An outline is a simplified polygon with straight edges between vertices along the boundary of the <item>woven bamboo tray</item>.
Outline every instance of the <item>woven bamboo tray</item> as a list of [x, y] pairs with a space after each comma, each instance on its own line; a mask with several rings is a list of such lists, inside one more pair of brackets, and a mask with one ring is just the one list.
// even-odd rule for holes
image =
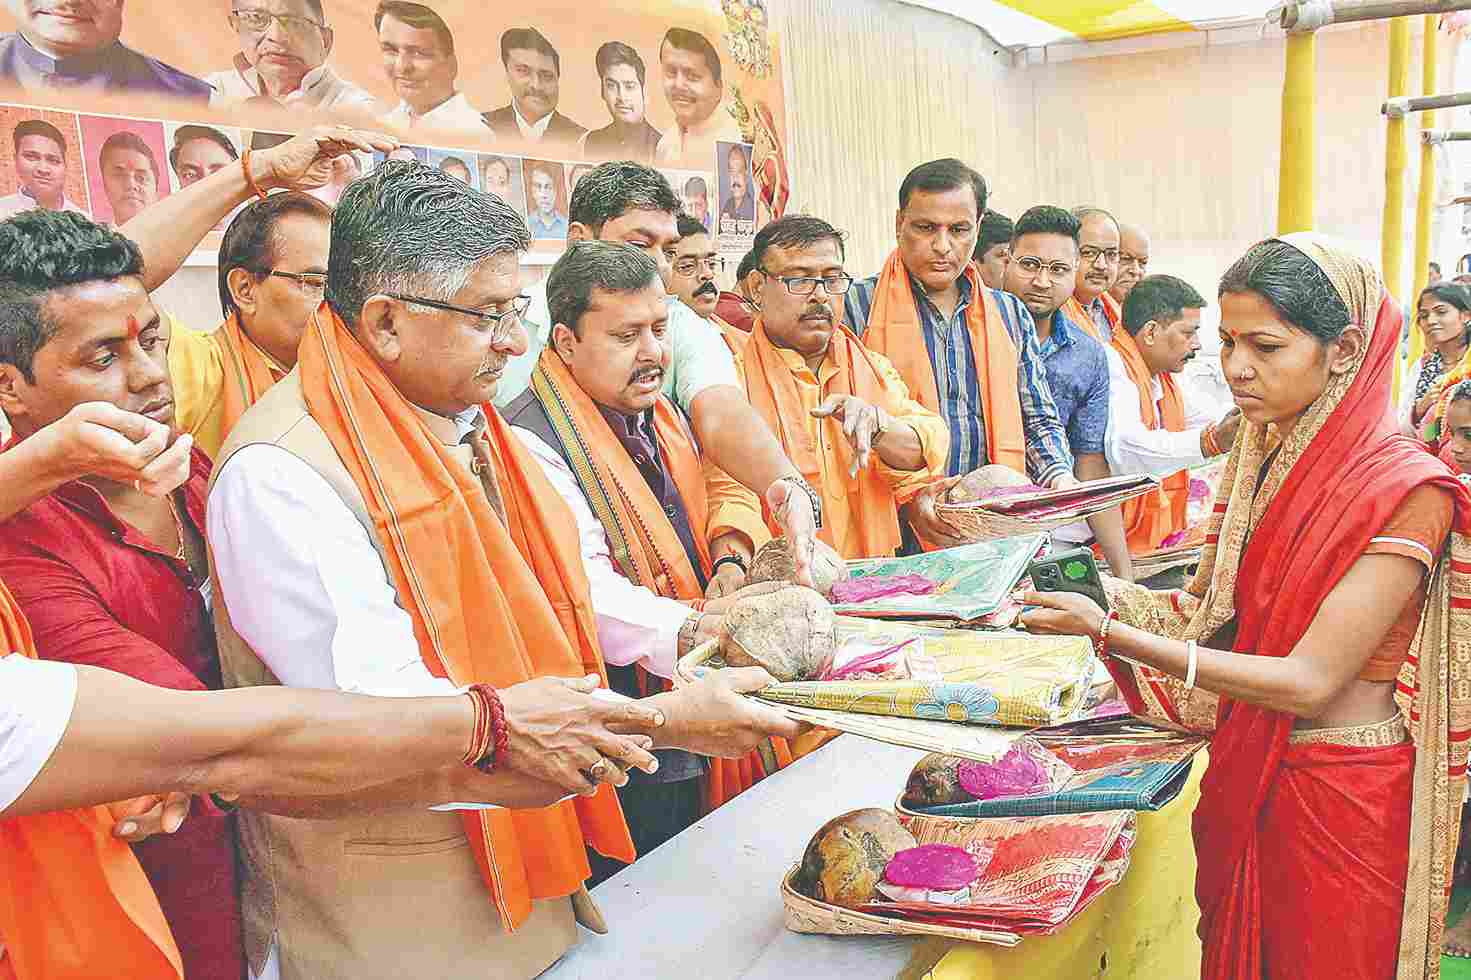
[[1019, 944], [1022, 938], [1015, 933], [911, 922], [873, 915], [817, 901], [799, 893], [792, 886], [792, 881], [800, 866], [794, 864], [784, 878], [781, 887], [784, 909], [784, 924], [789, 931], [806, 934], [847, 935], [897, 935], [934, 936], [963, 941], [1010, 947]]
[[723, 660], [719, 659], [718, 640], [711, 639], [693, 648], [688, 654], [678, 659], [673, 679], [674, 687], [686, 686], [695, 682], [704, 668], [719, 668], [724, 666]]
[[934, 504], [937, 515], [956, 528], [967, 538], [967, 543], [974, 543], [1041, 532], [1048, 532], [1077, 522], [1093, 514], [1118, 506], [1118, 501], [1094, 508], [1082, 508], [1070, 514], [1041, 519], [1027, 518], [986, 509], [977, 502], [957, 504], [941, 502]]

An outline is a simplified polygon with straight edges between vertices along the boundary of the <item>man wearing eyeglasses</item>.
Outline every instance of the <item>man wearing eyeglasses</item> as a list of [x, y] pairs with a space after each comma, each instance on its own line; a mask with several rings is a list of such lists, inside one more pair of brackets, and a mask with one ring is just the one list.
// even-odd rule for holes
[[756, 235], [753, 248], [758, 276], [757, 303], [761, 311], [744, 346], [742, 360], [745, 387], [752, 405], [776, 433], [786, 453], [822, 496], [825, 523], [818, 535], [848, 560], [895, 555], [902, 542], [897, 510], [927, 485], [944, 476], [950, 443], [945, 421], [910, 397], [908, 388], [887, 358], [868, 350], [840, 320], [843, 298], [854, 282], [845, 272], [843, 235], [825, 221], [811, 216], [790, 216], [768, 224]]
[[[1073, 462], [1048, 384], [1028, 311], [1015, 296], [985, 286], [973, 255], [988, 196], [984, 177], [959, 160], [951, 157], [919, 165], [901, 182], [895, 225], [896, 245], [881, 273], [857, 283], [845, 298], [845, 318], [867, 347], [887, 356], [919, 402], [942, 416], [950, 429], [948, 474], [956, 478], [987, 464], [1004, 465], [1027, 474], [1036, 485], [1055, 487], [1075, 482]], [[905, 507], [903, 518], [923, 545], [949, 547], [967, 540], [935, 510], [942, 485], [920, 492]]]
[[1080, 223], [1079, 243], [1080, 257], [1073, 294], [1064, 308], [1070, 318], [1077, 322], [1103, 343], [1107, 344], [1120, 326], [1120, 305], [1109, 293], [1119, 276], [1121, 231], [1119, 221], [1108, 211], [1093, 206], [1079, 206], [1070, 212]]
[[[1110, 375], [1105, 347], [1060, 308], [1072, 295], [1079, 263], [1078, 222], [1066, 209], [1044, 205], [1031, 208], [1016, 221], [1004, 283], [1005, 290], [1021, 299], [1032, 316], [1053, 399], [1066, 433], [1075, 464], [1074, 474], [1081, 480], [1101, 479], [1112, 475], [1104, 452], [1109, 413]], [[1132, 581], [1132, 568], [1120, 512], [1116, 508], [1059, 530], [1054, 536], [1075, 546], [1096, 538], [1113, 575]]]
[[[224, 678], [232, 687], [269, 683], [400, 696], [432, 695], [479, 683], [503, 689], [537, 677], [550, 686], [541, 734], [552, 742], [572, 703], [595, 704], [586, 687], [559, 690], [548, 678], [593, 674], [602, 684], [609, 626], [593, 601], [573, 515], [501, 415], [489, 406], [509, 357], [526, 348], [519, 260], [531, 241], [525, 223], [507, 204], [434, 169], [390, 160], [348, 188], [333, 215], [326, 304], [309, 321], [295, 369], [250, 409], [222, 448], [209, 498], [208, 531], [217, 592], [216, 632]], [[623, 751], [603, 744], [581, 758], [583, 799], [510, 814], [455, 804], [452, 812], [409, 807], [315, 823], [243, 813], [245, 948], [254, 976], [278, 961], [282, 976], [534, 977], [576, 942], [574, 915], [591, 923], [586, 847], [626, 862], [634, 859], [633, 841], [609, 786], [630, 763]], [[711, 755], [746, 755], [763, 736], [796, 734], [798, 727], [736, 693], [771, 680], [759, 670], [736, 688], [699, 684], [647, 699], [667, 714], [653, 744]], [[508, 753], [534, 759], [539, 747], [529, 744]]]
[[213, 91], [207, 82], [121, 44], [124, 0], [6, 0], [5, 4], [17, 22], [18, 31], [0, 35], [0, 83], [22, 88], [30, 93], [92, 91], [158, 96], [204, 104]]
[[240, 49], [234, 56], [232, 68], [207, 75], [205, 80], [214, 87], [210, 105], [227, 106], [254, 100], [272, 102], [291, 109], [342, 111], [351, 109], [376, 114], [376, 100], [367, 92], [343, 79], [326, 63], [334, 44], [334, 32], [327, 23], [321, 0], [236, 0], [228, 19], [239, 40]]
[[1150, 259], [1150, 240], [1146, 232], [1137, 226], [1122, 223], [1120, 231], [1120, 247], [1119, 274], [1113, 287], [1109, 289], [1108, 296], [1121, 307], [1131, 290], [1146, 276]]

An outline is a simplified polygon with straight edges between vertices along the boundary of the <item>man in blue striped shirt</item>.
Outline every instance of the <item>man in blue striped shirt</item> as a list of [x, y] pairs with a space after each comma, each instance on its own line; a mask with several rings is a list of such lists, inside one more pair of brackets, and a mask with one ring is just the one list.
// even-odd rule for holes
[[[1025, 469], [1035, 484], [1057, 488], [1074, 484], [1073, 461], [1048, 382], [1031, 315], [1017, 297], [983, 286], [971, 259], [987, 197], [984, 178], [958, 159], [943, 159], [917, 166], [901, 184], [896, 225], [897, 249], [889, 264], [907, 277], [917, 317], [907, 315], [892, 317], [896, 329], [910, 329], [903, 322], [917, 320], [929, 357], [932, 378], [904, 376], [905, 382], [920, 400], [932, 388], [952, 438], [947, 473], [960, 476], [998, 459], [998, 447], [987, 445], [988, 422], [983, 406], [994, 397], [1018, 399], [1024, 440]], [[968, 316], [973, 305], [998, 314], [1015, 349], [1017, 378], [1014, 391], [984, 391]], [[905, 507], [903, 517], [924, 540], [945, 547], [963, 541], [935, 512], [933, 494], [925, 493]], [[845, 297], [845, 317], [850, 327], [867, 341], [882, 275], [855, 283]], [[992, 411], [1016, 413], [1017, 405], [993, 403]], [[902, 373], [906, 370], [891, 351], [885, 351]]]

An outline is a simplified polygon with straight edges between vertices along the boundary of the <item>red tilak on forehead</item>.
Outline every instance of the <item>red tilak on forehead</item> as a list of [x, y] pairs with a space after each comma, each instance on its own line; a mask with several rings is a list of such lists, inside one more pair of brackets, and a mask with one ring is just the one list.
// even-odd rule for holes
[[138, 320], [135, 315], [129, 315], [127, 319], [128, 337], [129, 340], [134, 340], [138, 338], [141, 328]]

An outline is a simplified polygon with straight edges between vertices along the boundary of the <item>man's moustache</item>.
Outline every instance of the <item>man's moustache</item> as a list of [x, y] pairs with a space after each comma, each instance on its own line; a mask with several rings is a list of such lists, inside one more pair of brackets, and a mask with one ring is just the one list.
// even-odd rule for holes
[[707, 281], [700, 286], [694, 291], [694, 295], [697, 296], [707, 293], [718, 296], [720, 291], [713, 281]]
[[631, 375], [628, 383], [631, 385], [647, 381], [662, 381], [664, 372], [662, 368], [649, 368], [636, 371]]

